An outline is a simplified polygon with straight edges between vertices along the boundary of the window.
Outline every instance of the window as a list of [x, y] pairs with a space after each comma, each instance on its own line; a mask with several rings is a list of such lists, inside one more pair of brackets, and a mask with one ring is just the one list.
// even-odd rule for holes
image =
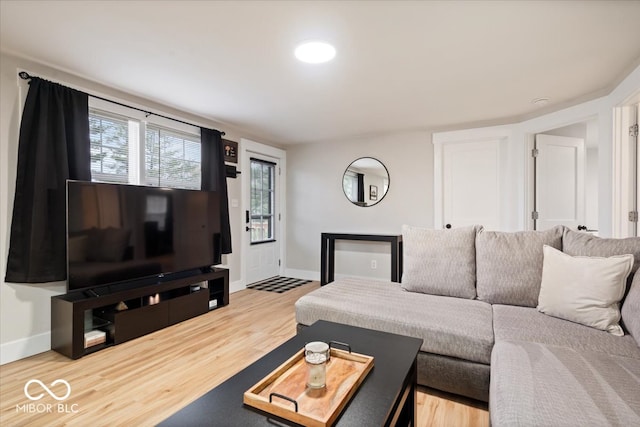
[[275, 231], [274, 211], [275, 201], [275, 164], [270, 162], [252, 158], [250, 161], [250, 173], [251, 199], [250, 206], [251, 216], [250, 220], [251, 236], [251, 244], [261, 243], [274, 241]]
[[130, 121], [126, 118], [104, 113], [98, 114], [93, 112], [89, 114], [90, 136], [91, 170], [93, 181], [124, 183], [129, 182], [129, 150], [131, 145], [135, 144], [135, 136], [139, 130], [137, 122]]
[[351, 171], [347, 170], [343, 177], [343, 189], [345, 194], [350, 201], [354, 202], [358, 202], [358, 179], [357, 174]]
[[151, 186], [175, 187], [180, 188], [200, 189], [201, 183], [201, 155], [200, 138], [193, 136], [169, 130], [156, 126], [148, 125], [146, 129], [145, 142], [145, 184]]
[[93, 181], [121, 183], [179, 188], [200, 189], [201, 183], [201, 159], [200, 136], [136, 119], [91, 108], [89, 116], [91, 148], [91, 172]]

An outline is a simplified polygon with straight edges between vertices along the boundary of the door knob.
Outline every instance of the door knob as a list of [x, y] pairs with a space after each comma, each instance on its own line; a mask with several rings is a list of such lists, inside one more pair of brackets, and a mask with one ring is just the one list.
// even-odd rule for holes
[[452, 225], [450, 224], [446, 224], [445, 227], [447, 229], [451, 229], [452, 227]]

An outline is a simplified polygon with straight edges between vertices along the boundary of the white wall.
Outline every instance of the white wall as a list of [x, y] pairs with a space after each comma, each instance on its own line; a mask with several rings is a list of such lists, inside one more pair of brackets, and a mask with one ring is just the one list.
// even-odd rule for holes
[[[18, 71], [25, 70], [32, 74], [64, 84], [71, 87], [200, 125], [223, 130], [228, 134], [224, 138], [240, 142], [241, 137], [253, 137], [237, 129], [145, 100], [26, 59], [0, 53], [0, 148], [0, 363], [5, 363], [50, 349], [50, 297], [65, 292], [65, 282], [42, 284], [17, 284], [4, 282], [9, 244], [10, 226], [15, 186], [21, 98], [19, 86], [27, 87], [17, 75]], [[233, 247], [234, 253], [223, 257], [223, 261], [230, 269], [230, 280], [232, 284], [240, 280], [240, 258], [242, 227], [238, 208], [230, 208]], [[240, 179], [227, 179], [229, 199], [241, 199]]]
[[[433, 150], [428, 132], [413, 132], [347, 140], [336, 142], [292, 146], [287, 151], [288, 170], [287, 183], [287, 269], [289, 273], [302, 277], [319, 279], [320, 263], [320, 236], [322, 232], [377, 234], [400, 234], [402, 224], [431, 227], [433, 223], [433, 172]], [[342, 187], [343, 174], [350, 163], [360, 157], [373, 157], [379, 160], [387, 167], [389, 174], [389, 192], [378, 204], [368, 207], [360, 207], [351, 203], [344, 194]], [[337, 244], [336, 263], [336, 274], [388, 278], [391, 271], [386, 267], [390, 262], [388, 245], [346, 243]], [[371, 260], [377, 260], [378, 270], [371, 270]]]
[[587, 148], [586, 152], [585, 185], [585, 224], [589, 230], [598, 230], [598, 215], [599, 211], [598, 204], [598, 169], [599, 157], [597, 148]]

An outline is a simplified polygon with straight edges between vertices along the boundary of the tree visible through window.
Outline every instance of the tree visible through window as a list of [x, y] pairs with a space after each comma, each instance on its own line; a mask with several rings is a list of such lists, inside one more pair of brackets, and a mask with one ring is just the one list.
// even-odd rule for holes
[[115, 182], [128, 183], [129, 159], [129, 122], [127, 119], [114, 116], [91, 114], [89, 115], [90, 133], [91, 170], [93, 181]]

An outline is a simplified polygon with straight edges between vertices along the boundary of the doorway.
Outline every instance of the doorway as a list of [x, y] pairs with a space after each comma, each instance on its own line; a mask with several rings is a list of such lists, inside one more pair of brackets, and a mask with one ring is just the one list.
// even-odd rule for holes
[[640, 228], [638, 224], [638, 211], [640, 207], [640, 150], [638, 146], [638, 124], [640, 120], [640, 92], [639, 91], [619, 107], [614, 108], [613, 141], [614, 179], [613, 224], [613, 237], [631, 237], [640, 235]]
[[635, 236], [640, 238], [640, 228], [638, 225], [639, 218], [638, 217], [638, 212], [640, 212], [640, 146], [639, 137], [640, 115], [640, 104], [635, 104], [635, 124], [630, 127], [630, 133], [635, 140], [635, 149], [636, 153], [635, 160], [636, 158], [635, 165], [635, 212], [634, 217]]
[[613, 237], [625, 237], [640, 236], [640, 228], [638, 222], [638, 213], [640, 209], [640, 158], [638, 138], [638, 124], [640, 120], [640, 90], [613, 110], [613, 150], [614, 172], [613, 229]]
[[243, 248], [242, 253], [243, 281], [247, 285], [280, 275], [284, 268], [284, 231], [283, 208], [285, 201], [285, 169], [286, 160], [285, 151], [247, 140], [242, 139], [241, 144], [242, 162], [244, 169], [242, 176]]
[[597, 123], [594, 119], [544, 131], [535, 135], [531, 157], [533, 176], [531, 182], [531, 192], [533, 196], [531, 214], [531, 230], [544, 230], [557, 225], [564, 225], [575, 230], [598, 234], [598, 163], [599, 159], [597, 129]]

